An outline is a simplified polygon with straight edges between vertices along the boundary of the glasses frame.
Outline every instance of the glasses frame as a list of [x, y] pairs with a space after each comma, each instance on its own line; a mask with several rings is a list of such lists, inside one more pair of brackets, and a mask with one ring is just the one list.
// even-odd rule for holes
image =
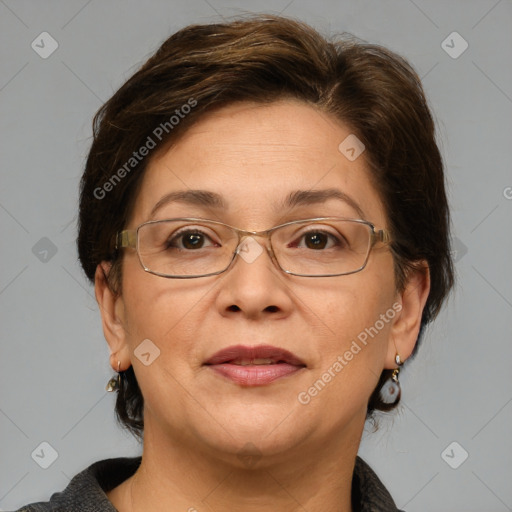
[[[126, 229], [118, 232], [115, 238], [115, 249], [131, 248], [136, 250], [139, 261], [144, 271], [161, 277], [173, 279], [186, 279], [213, 276], [226, 272], [232, 265], [240, 251], [243, 239], [250, 237], [263, 237], [268, 240], [267, 249], [271, 259], [278, 269], [287, 274], [302, 277], [334, 277], [356, 273], [361, 271], [366, 267], [372, 248], [378, 243], [389, 244], [392, 240], [390, 232], [385, 229], [376, 229], [373, 223], [365, 220], [340, 217], [319, 217], [292, 221], [284, 223], [263, 231], [252, 231], [240, 229], [222, 222], [209, 219], [192, 217], [180, 217], [147, 221], [132, 229]], [[229, 228], [238, 235], [238, 243], [229, 264], [222, 270], [206, 274], [194, 275], [170, 275], [151, 270], [144, 265], [139, 250], [139, 230], [146, 225], [168, 222], [169, 221], [179, 221], [206, 222]], [[370, 238], [368, 251], [363, 264], [358, 269], [348, 272], [333, 274], [318, 274], [312, 275], [295, 273], [282, 268], [274, 252], [270, 236], [275, 231], [286, 226], [308, 222], [318, 223], [328, 221], [348, 221], [363, 224], [370, 228]]]

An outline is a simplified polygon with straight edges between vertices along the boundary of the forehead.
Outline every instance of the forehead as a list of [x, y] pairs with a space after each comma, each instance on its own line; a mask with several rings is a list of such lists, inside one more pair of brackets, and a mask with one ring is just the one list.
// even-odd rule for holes
[[[265, 105], [246, 103], [234, 104], [203, 116], [168, 150], [157, 155], [150, 161], [143, 178], [135, 206], [134, 215], [137, 223], [148, 220], [156, 204], [172, 192], [209, 191], [223, 199], [218, 205], [223, 215], [245, 215], [250, 221], [260, 221], [267, 228], [272, 215], [278, 215], [290, 207], [290, 196], [299, 191], [337, 190], [347, 198], [346, 205], [338, 198], [325, 199], [325, 204], [331, 204], [330, 215], [361, 217], [383, 226], [386, 219], [381, 200], [371, 181], [364, 154], [355, 159], [350, 159], [338, 148], [354, 137], [349, 128], [332, 116], [301, 102], [290, 100]], [[175, 212], [174, 207], [164, 205], [161, 212]], [[350, 198], [361, 207], [359, 212], [354, 205], [349, 208]]]

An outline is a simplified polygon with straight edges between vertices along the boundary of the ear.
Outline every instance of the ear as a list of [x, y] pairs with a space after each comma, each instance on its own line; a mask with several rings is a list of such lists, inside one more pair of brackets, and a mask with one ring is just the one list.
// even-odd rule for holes
[[393, 369], [397, 367], [395, 360], [397, 351], [402, 361], [405, 361], [412, 353], [416, 344], [421, 324], [422, 313], [428, 297], [430, 289], [430, 274], [428, 265], [426, 261], [421, 261], [415, 270], [410, 270], [407, 278], [407, 282], [403, 291], [397, 295], [397, 300], [393, 307], [397, 312], [391, 328], [386, 359], [385, 368], [389, 369]]
[[103, 261], [97, 266], [95, 274], [95, 294], [99, 307], [101, 316], [104, 335], [111, 351], [110, 362], [112, 367], [116, 372], [118, 369], [118, 361], [120, 361], [120, 371], [126, 370], [130, 365], [130, 353], [126, 334], [124, 316], [124, 304], [122, 295], [114, 293], [110, 288], [107, 281], [107, 277], [111, 267], [111, 263]]

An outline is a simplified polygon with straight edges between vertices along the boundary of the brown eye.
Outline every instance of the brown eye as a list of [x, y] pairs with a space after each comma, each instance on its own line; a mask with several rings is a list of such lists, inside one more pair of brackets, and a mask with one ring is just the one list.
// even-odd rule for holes
[[193, 230], [189, 229], [179, 231], [168, 238], [164, 248], [168, 249], [189, 250], [191, 251], [201, 249], [208, 247], [218, 246], [208, 235], [199, 230], [195, 229]]
[[344, 240], [342, 236], [337, 236], [333, 233], [327, 231], [319, 230], [317, 228], [306, 232], [301, 235], [296, 243], [296, 247], [319, 251], [330, 249], [340, 249], [344, 247]]
[[319, 233], [309, 233], [305, 235], [305, 245], [310, 249], [321, 249], [325, 248], [328, 242], [328, 236], [324, 233], [317, 232]]
[[181, 235], [182, 242], [183, 246], [187, 249], [195, 249], [203, 247], [204, 241], [204, 235], [200, 233], [190, 233], [185, 235]]

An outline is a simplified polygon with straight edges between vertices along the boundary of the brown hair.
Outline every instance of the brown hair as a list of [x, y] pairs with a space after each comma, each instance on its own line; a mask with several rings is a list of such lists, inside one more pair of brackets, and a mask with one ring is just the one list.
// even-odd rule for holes
[[[449, 238], [449, 212], [445, 190], [442, 160], [435, 139], [434, 123], [418, 76], [404, 59], [387, 49], [346, 36], [329, 41], [307, 25], [284, 17], [263, 15], [221, 24], [195, 25], [184, 28], [167, 39], [150, 59], [100, 108], [93, 121], [93, 141], [81, 182], [78, 245], [79, 258], [87, 277], [93, 282], [96, 267], [102, 261], [113, 262], [108, 277], [109, 285], [117, 293], [121, 293], [121, 257], [114, 249], [112, 241], [116, 233], [124, 228], [131, 214], [139, 185], [150, 156], [142, 158], [137, 151], [152, 142], [161, 148], [171, 144], [205, 113], [237, 101], [271, 102], [284, 98], [298, 99], [336, 117], [349, 126], [366, 147], [364, 155], [385, 208], [393, 238], [392, 248], [398, 290], [403, 289], [409, 271], [419, 260], [426, 259], [430, 269], [431, 289], [423, 314], [420, 336], [427, 324], [435, 318], [454, 281]], [[124, 372], [116, 406], [117, 419], [140, 438], [143, 432], [143, 400], [132, 366]], [[384, 404], [379, 395], [380, 387], [392, 372], [385, 369], [368, 405], [368, 418], [376, 410], [388, 410], [397, 405]]]

